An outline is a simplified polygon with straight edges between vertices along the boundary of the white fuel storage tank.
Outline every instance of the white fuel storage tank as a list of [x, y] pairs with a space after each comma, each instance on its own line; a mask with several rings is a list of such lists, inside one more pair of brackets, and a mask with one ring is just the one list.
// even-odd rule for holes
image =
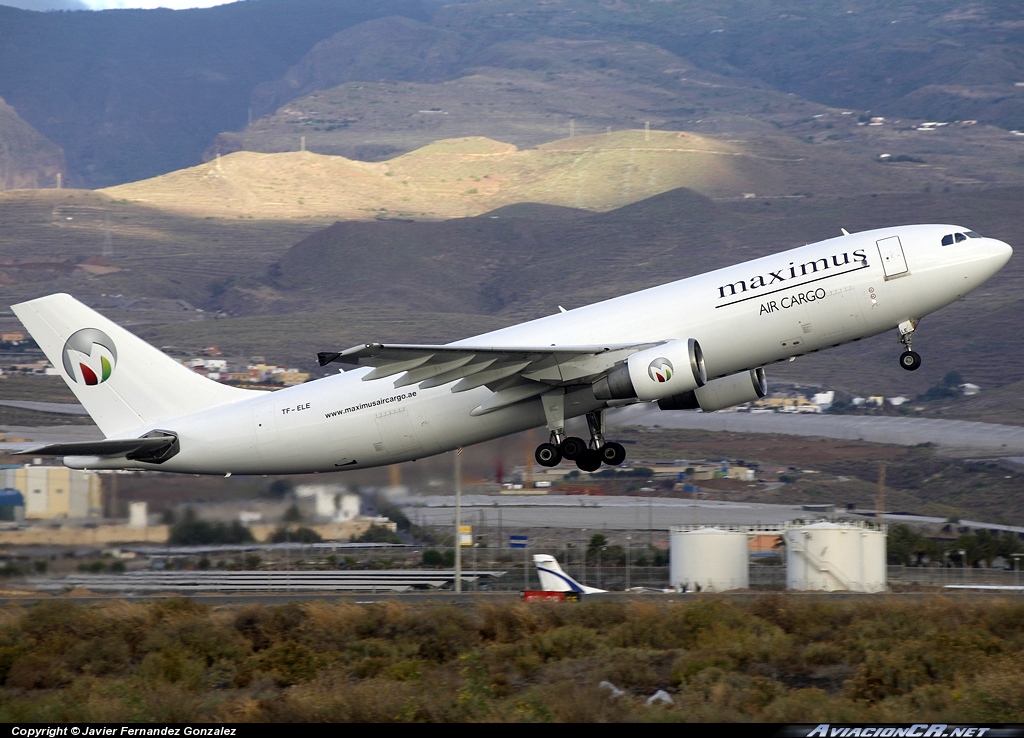
[[859, 524], [823, 522], [789, 528], [782, 534], [786, 545], [787, 589], [798, 590], [878, 592], [886, 590], [886, 534], [884, 528]]
[[717, 592], [749, 588], [749, 563], [748, 536], [745, 531], [718, 527], [675, 526], [671, 529], [670, 546], [670, 584], [680, 590]]

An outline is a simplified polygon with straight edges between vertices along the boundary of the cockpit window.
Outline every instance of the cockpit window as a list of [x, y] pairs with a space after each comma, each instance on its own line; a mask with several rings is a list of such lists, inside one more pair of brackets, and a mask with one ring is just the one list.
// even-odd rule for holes
[[941, 246], [948, 246], [965, 241], [969, 238], [982, 238], [980, 235], [972, 231], [968, 231], [963, 233], [948, 234], [943, 237], [941, 241]]

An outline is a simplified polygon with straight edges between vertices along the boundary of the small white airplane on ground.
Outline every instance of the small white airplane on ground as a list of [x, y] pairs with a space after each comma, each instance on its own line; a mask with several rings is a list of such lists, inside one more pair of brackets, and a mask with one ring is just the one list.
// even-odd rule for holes
[[[321, 366], [336, 362], [351, 368], [343, 373], [270, 393], [236, 388], [205, 379], [66, 294], [55, 294], [12, 306], [14, 311], [105, 435], [107, 440], [47, 445], [23, 453], [58, 455], [71, 468], [155, 470], [205, 474], [291, 474], [365, 468], [418, 459], [546, 424], [551, 436], [535, 453], [538, 463], [554, 467], [565, 457], [587, 472], [625, 461], [624, 446], [604, 439], [603, 410], [632, 403], [656, 401], [662, 409], [718, 410], [765, 396], [767, 389], [763, 366], [895, 329], [905, 349], [898, 361], [910, 371], [921, 364], [910, 343], [921, 318], [966, 295], [998, 272], [1013, 254], [1009, 245], [954, 225], [914, 225], [850, 234], [445, 345], [366, 344], [318, 355]], [[565, 436], [565, 419], [586, 415], [590, 439]]]
[[554, 556], [546, 554], [535, 554], [533, 557], [542, 590], [550, 592], [574, 592], [582, 594], [588, 594], [605, 593], [607, 590], [590, 587], [578, 582], [563, 571]]

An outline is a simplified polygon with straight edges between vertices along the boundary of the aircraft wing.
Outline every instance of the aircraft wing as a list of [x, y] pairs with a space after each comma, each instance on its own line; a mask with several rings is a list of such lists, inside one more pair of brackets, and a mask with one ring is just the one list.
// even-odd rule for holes
[[506, 347], [459, 345], [361, 344], [340, 352], [324, 352], [317, 354], [321, 367], [333, 362], [355, 366], [375, 367], [362, 378], [366, 381], [402, 374], [395, 382], [395, 388], [417, 384], [423, 389], [455, 383], [451, 392], [460, 392], [486, 385], [496, 395], [472, 412], [478, 415], [542, 394], [553, 387], [589, 384], [634, 352], [654, 346], [661, 342], [652, 343], [567, 346]]

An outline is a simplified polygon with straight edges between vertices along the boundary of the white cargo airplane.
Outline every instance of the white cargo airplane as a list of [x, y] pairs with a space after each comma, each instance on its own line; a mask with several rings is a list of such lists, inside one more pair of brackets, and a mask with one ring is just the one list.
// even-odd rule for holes
[[[910, 343], [920, 318], [966, 295], [997, 273], [1013, 253], [1009, 245], [952, 225], [914, 225], [850, 234], [445, 345], [367, 344], [318, 355], [321, 366], [335, 361], [352, 369], [336, 375], [270, 393], [236, 388], [205, 379], [69, 296], [56, 294], [12, 306], [15, 312], [107, 438], [103, 441], [55, 444], [24, 452], [62, 456], [67, 467], [98, 469], [140, 469], [207, 474], [291, 474], [367, 468], [421, 458], [546, 424], [551, 436], [535, 450], [538, 463], [554, 467], [565, 457], [587, 471], [624, 462], [624, 447], [603, 437], [603, 410], [620, 405], [656, 401], [662, 409], [718, 410], [766, 395], [763, 366], [895, 329], [905, 349], [898, 360], [909, 371], [921, 364]], [[587, 416], [590, 440], [565, 436], [566, 418]]]

